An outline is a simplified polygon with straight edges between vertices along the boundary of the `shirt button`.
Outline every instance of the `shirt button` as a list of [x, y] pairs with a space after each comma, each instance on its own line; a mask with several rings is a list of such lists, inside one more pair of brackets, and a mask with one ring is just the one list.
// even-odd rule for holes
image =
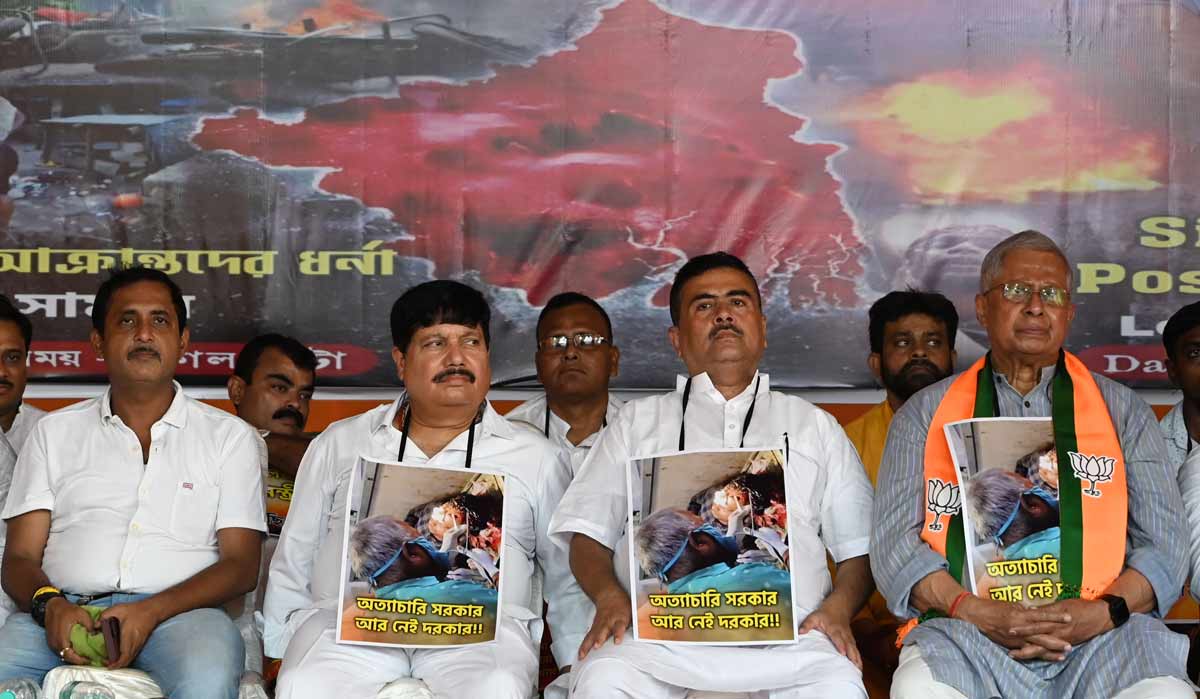
[[730, 423], [727, 425], [727, 429], [732, 430], [736, 429], [736, 424], [734, 423]]
[[1025, 400], [1024, 405], [1026, 408], [1030, 408], [1031, 407], [1031, 403], [1030, 401], [1026, 401]]
[[134, 532], [139, 532], [140, 530], [140, 526], [136, 523], [132, 523], [130, 529]]

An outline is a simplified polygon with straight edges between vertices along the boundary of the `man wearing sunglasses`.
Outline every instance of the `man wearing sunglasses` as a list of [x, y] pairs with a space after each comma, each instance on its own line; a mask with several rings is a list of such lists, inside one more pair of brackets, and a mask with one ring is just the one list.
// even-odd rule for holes
[[[722, 251], [693, 258], [680, 268], [671, 287], [669, 340], [685, 365], [687, 375], [678, 377], [676, 391], [628, 402], [600, 436], [563, 497], [551, 523], [551, 535], [570, 551], [571, 572], [597, 609], [577, 653], [570, 685], [574, 699], [683, 699], [690, 690], [753, 692], [758, 699], [865, 698], [858, 654], [848, 625], [872, 590], [866, 556], [872, 495], [869, 480], [851, 444], [833, 417], [796, 396], [772, 390], [759, 365], [767, 344], [767, 323], [757, 282], [743, 260]], [[632, 611], [623, 559], [628, 546], [626, 481], [632, 459], [674, 451], [723, 448], [782, 449], [789, 455], [785, 468], [793, 601], [801, 631], [797, 644], [767, 646], [672, 646], [634, 641], [628, 634]], [[700, 530], [692, 541], [699, 547], [720, 540]], [[827, 552], [838, 564], [834, 583], [826, 566]], [[683, 573], [676, 560], [667, 575]]]
[[[1187, 553], [1182, 502], [1152, 410], [1131, 390], [1092, 372], [1062, 347], [1076, 311], [1071, 302], [1072, 266], [1055, 243], [1039, 232], [1025, 231], [1000, 242], [983, 259], [975, 314], [986, 331], [992, 350], [968, 370], [923, 389], [903, 405], [891, 425], [879, 475], [870, 558], [876, 581], [895, 615], [921, 619], [908, 625], [890, 695], [897, 699], [933, 699], [992, 696], [1056, 699], [1064, 697], [1194, 698], [1185, 677], [1186, 637], [1170, 632], [1159, 619], [1178, 598], [1185, 577]], [[961, 512], [945, 510], [958, 496], [946, 490], [959, 487], [942, 426], [974, 417], [1052, 417], [1055, 435], [1057, 497], [1027, 481], [1011, 483], [1015, 504], [992, 513], [1001, 545], [1043, 552], [1055, 537], [1021, 543], [1057, 520], [1059, 542], [1054, 566], [1062, 582], [1061, 592], [1055, 602], [1038, 608], [972, 595], [965, 568]]]

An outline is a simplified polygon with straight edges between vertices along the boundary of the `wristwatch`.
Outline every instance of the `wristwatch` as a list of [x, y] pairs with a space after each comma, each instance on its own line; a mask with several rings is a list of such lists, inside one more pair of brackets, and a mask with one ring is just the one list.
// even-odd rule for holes
[[56, 597], [65, 597], [65, 594], [56, 588], [48, 586], [38, 590], [35, 594], [31, 602], [31, 616], [38, 625], [44, 627], [46, 608], [49, 602]]
[[1114, 628], [1118, 628], [1129, 620], [1130, 614], [1125, 600], [1121, 597], [1116, 595], [1107, 594], [1100, 597], [1108, 606], [1110, 618], [1113, 624]]

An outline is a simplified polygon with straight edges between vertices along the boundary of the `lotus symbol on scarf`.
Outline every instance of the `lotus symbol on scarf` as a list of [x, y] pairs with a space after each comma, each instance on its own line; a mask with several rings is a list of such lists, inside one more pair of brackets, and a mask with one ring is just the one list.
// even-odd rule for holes
[[1068, 453], [1073, 471], [1076, 477], [1081, 480], [1090, 481], [1090, 488], [1084, 489], [1082, 493], [1094, 497], [1100, 497], [1102, 493], [1096, 488], [1098, 483], [1111, 481], [1115, 466], [1115, 458], [1100, 456], [1084, 455], [1073, 451]]
[[927, 511], [934, 513], [934, 520], [929, 526], [929, 531], [942, 531], [943, 526], [941, 515], [953, 516], [960, 511], [961, 499], [959, 486], [937, 478], [928, 480], [927, 485]]

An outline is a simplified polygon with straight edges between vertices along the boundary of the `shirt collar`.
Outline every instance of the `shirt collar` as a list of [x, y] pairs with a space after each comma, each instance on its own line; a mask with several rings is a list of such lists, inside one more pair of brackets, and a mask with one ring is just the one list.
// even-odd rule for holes
[[[488, 435], [511, 440], [515, 434], [513, 426], [498, 413], [489, 401], [485, 401], [482, 418], [479, 424], [480, 429], [478, 437]], [[387, 410], [379, 412], [370, 426], [372, 434], [390, 427], [400, 434], [400, 430], [394, 426], [394, 421], [402, 406], [407, 401], [407, 394], [403, 391], [389, 406]]]
[[1190, 439], [1183, 416], [1183, 403], [1181, 399], [1168, 413], [1163, 420], [1169, 434], [1170, 439], [1178, 449], [1187, 451]]
[[[167, 410], [159, 421], [178, 428], [186, 427], [187, 417], [187, 398], [181, 385], [176, 381], [172, 381], [174, 396], [172, 401]], [[105, 391], [101, 399], [100, 407], [102, 422], [107, 423], [118, 416], [112, 412], [111, 401], [111, 393], [112, 389], [111, 384]]]
[[[1049, 397], [1051, 394], [1051, 383], [1056, 371], [1056, 364], [1052, 364], [1041, 369], [1038, 383], [1035, 386], [1029, 393], [1023, 395], [1030, 395], [1042, 391]], [[1001, 385], [1006, 386], [1015, 393], [1019, 393], [1006, 376], [996, 371], [994, 375], [997, 381]]]
[[[716, 388], [707, 372], [702, 372], [691, 377], [693, 393], [706, 395], [719, 404], [745, 399], [754, 395], [755, 387], [758, 387], [758, 396], [770, 391], [769, 378], [767, 374], [756, 371], [747, 387], [738, 395], [728, 400]], [[682, 375], [677, 375], [676, 392], [682, 394], [689, 378]]]

